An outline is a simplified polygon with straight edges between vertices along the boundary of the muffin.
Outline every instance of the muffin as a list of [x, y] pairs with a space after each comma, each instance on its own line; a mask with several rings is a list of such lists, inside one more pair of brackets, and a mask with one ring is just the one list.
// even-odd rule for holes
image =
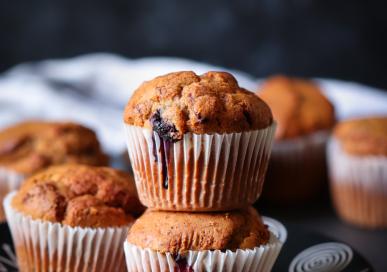
[[148, 211], [137, 220], [130, 230], [124, 246], [128, 271], [151, 271], [155, 272], [176, 271], [269, 271], [278, 255], [287, 233], [278, 222], [277, 236], [271, 233], [258, 214], [253, 208], [249, 207], [243, 210], [228, 212], [191, 213], [187, 212], [153, 211]]
[[133, 179], [130, 175], [111, 168], [80, 165], [69, 165], [53, 166], [30, 177], [23, 183], [19, 191], [9, 193], [5, 199], [4, 204], [7, 219], [11, 232], [18, 259], [19, 271], [125, 271], [124, 254], [121, 249], [129, 227], [143, 210], [138, 199]]
[[383, 117], [373, 117], [343, 121], [336, 126], [328, 147], [328, 155], [332, 197], [334, 205], [339, 216], [344, 220], [362, 227], [375, 228], [387, 228], [387, 116]]
[[273, 204], [278, 204], [303, 203], [316, 197], [322, 192], [326, 183], [326, 164], [325, 149], [328, 136], [335, 122], [334, 108], [315, 83], [307, 80], [282, 76], [273, 76], [265, 81], [257, 93], [270, 107], [277, 123], [277, 127], [264, 190], [263, 198]]
[[135, 92], [126, 106], [124, 116], [129, 154], [140, 199], [144, 205], [153, 209], [196, 212], [203, 211], [224, 211], [246, 207], [256, 201], [261, 192], [275, 128], [269, 107], [260, 99], [252, 93], [238, 86], [236, 79], [230, 73], [220, 72], [209, 72], [199, 76], [192, 72], [177, 72], [161, 76], [142, 84]]
[[[8, 192], [18, 189], [22, 180], [27, 177], [51, 165], [55, 165], [67, 163], [79, 163], [93, 165], [106, 165], [108, 162], [107, 156], [101, 151], [97, 137], [93, 131], [80, 125], [73, 123], [66, 123], [35, 121], [19, 123], [0, 132], [0, 203], [2, 203], [4, 197]], [[4, 219], [3, 209], [1, 205], [0, 210], [0, 221]]]

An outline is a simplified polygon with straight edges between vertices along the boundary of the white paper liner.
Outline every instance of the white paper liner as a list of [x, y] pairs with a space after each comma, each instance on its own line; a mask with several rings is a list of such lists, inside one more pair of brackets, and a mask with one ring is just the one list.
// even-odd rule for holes
[[168, 174], [168, 189], [164, 188], [162, 144], [156, 132], [143, 128], [125, 125], [128, 150], [140, 199], [145, 206], [164, 210], [195, 211], [215, 211], [235, 209], [247, 206], [255, 202], [261, 193], [264, 177], [266, 172], [276, 125], [274, 123], [269, 127], [264, 129], [240, 133], [220, 134], [200, 134], [186, 133], [181, 141], [170, 144], [170, 156], [167, 168]]
[[348, 221], [361, 225], [371, 227], [387, 227], [387, 156], [358, 156], [347, 154], [342, 149], [337, 140], [332, 137], [328, 145], [328, 162], [332, 196], [336, 208], [341, 216]]
[[21, 185], [25, 178], [25, 176], [23, 175], [2, 167], [0, 167], [0, 222], [4, 221], [5, 219], [5, 215], [3, 207], [3, 201], [6, 195], [11, 192], [20, 188]]
[[19, 271], [125, 271], [124, 253], [122, 250], [122, 244], [125, 239], [130, 226], [113, 228], [89, 228], [71, 227], [55, 223], [47, 222], [39, 220], [34, 220], [18, 212], [11, 207], [11, 200], [16, 192], [12, 192], [5, 197], [4, 204], [6, 215], [12, 236], [18, 259]]
[[274, 141], [264, 189], [264, 194], [265, 198], [276, 202], [301, 201], [315, 197], [321, 192], [326, 182], [326, 144], [329, 137], [330, 131], [324, 130], [293, 139], [289, 139]]
[[353, 183], [370, 191], [383, 192], [387, 195], [387, 156], [359, 156], [349, 155], [344, 152], [337, 141], [332, 138], [329, 143], [328, 148], [329, 169], [332, 182], [347, 183]]
[[[208, 250], [200, 251], [188, 251], [185, 257], [188, 265], [196, 272], [208, 271], [229, 272], [270, 271], [272, 268], [287, 237], [287, 232], [284, 226], [276, 220], [267, 217], [263, 217], [264, 223], [268, 225], [271, 235], [269, 243], [266, 245], [246, 250], [239, 249], [235, 252], [228, 250], [225, 252], [218, 250], [212, 251]], [[140, 272], [165, 272], [169, 271], [172, 272], [177, 271], [177, 265], [173, 256], [169, 253], [162, 253], [149, 249], [142, 249], [125, 241], [124, 246], [127, 268], [129, 272], [135, 271]]]

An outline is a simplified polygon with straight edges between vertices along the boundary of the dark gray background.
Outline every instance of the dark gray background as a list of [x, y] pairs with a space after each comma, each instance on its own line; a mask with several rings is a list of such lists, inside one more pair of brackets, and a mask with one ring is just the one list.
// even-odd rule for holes
[[70, 0], [64, 1], [44, 0], [24, 1], [0, 0], [0, 72], [20, 62], [57, 57], [68, 57], [90, 52], [103, 51], [118, 53], [128, 57], [137, 57], [153, 55], [164, 55], [185, 57], [243, 70], [260, 77], [275, 73], [285, 73], [304, 76], [330, 77], [357, 81], [376, 86], [387, 88], [387, 21], [385, 1], [344, 0], [340, 1], [322, 0], [250, 0], [228, 1], [214, 0], [178, 1], [161, 0], [81, 1]]
[[[326, 77], [352, 80], [387, 89], [387, 1], [343, 0], [339, 1], [323, 0], [253, 0], [223, 1], [219, 0], [173, 1], [166, 0], [76, 1], [32, 0], [28, 1], [0, 0], [0, 72], [21, 62], [53, 58], [69, 57], [92, 52], [114, 52], [130, 58], [161, 55], [184, 57], [232, 68], [238, 68], [258, 77], [279, 73], [310, 77]], [[317, 207], [311, 206], [276, 210], [272, 208], [262, 207], [261, 211], [286, 223], [296, 224], [350, 244], [368, 259], [378, 271], [387, 271], [387, 232], [362, 230], [340, 222], [334, 214], [327, 200]]]

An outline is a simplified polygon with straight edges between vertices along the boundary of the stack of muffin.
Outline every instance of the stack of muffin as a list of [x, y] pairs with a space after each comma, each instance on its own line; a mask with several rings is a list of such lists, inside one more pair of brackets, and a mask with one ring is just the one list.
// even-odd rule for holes
[[124, 246], [128, 271], [269, 271], [278, 255], [287, 233], [280, 224], [277, 230], [269, 229], [260, 216], [251, 206], [260, 196], [271, 150], [275, 127], [270, 109], [262, 100], [252, 93], [240, 88], [232, 75], [220, 72], [210, 72], [199, 76], [192, 72], [178, 72], [165, 75], [144, 83], [137, 89], [126, 107], [124, 117], [129, 155], [140, 200], [148, 209], [135, 223], [130, 230]]

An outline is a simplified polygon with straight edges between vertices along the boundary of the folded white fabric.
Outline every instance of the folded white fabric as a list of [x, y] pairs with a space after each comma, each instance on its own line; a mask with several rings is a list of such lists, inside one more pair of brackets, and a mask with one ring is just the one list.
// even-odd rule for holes
[[[18, 65], [0, 76], [0, 128], [21, 120], [34, 118], [68, 120], [74, 120], [92, 128], [96, 131], [106, 151], [112, 155], [118, 155], [125, 151], [125, 145], [122, 121], [122, 115], [124, 107], [134, 90], [144, 81], [169, 72], [184, 70], [192, 70], [200, 74], [210, 70], [225, 70], [234, 74], [242, 87], [254, 91], [259, 88], [258, 80], [242, 72], [179, 58], [153, 57], [131, 60], [115, 55], [114, 54], [91, 54], [64, 60], [49, 60]], [[387, 114], [387, 93], [382, 91], [357, 84], [333, 80], [318, 80], [323, 89], [335, 104], [339, 119], [351, 116], [365, 115], [382, 113]]]

